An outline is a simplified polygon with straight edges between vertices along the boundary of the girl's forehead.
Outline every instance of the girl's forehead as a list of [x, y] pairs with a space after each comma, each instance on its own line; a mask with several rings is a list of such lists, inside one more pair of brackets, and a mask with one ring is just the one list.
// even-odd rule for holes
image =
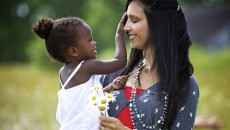
[[83, 29], [90, 30], [91, 30], [90, 26], [84, 22], [82, 25]]
[[91, 29], [88, 24], [84, 23], [82, 25], [78, 27], [78, 32], [77, 30], [79, 38], [79, 39], [85, 41], [91, 38], [92, 37], [92, 33]]
[[83, 23], [80, 28], [80, 33], [90, 34], [91, 36], [92, 31], [88, 24], [84, 23]]

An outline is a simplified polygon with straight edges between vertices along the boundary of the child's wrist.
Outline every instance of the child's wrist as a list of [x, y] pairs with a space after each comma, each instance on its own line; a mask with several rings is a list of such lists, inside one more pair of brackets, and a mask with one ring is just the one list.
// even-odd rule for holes
[[112, 83], [111, 86], [111, 90], [112, 90], [116, 89], [114, 83]]

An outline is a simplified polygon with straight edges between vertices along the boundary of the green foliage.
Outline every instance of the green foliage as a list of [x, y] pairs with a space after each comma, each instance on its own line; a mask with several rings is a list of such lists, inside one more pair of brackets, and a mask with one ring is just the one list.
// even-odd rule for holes
[[[34, 0], [30, 1], [18, 0], [11, 1], [7, 0], [2, 0], [0, 6], [1, 10], [0, 17], [1, 17], [0, 24], [0, 42], [1, 40], [0, 49], [0, 63], [8, 63], [27, 62], [31, 60], [31, 54], [28, 55], [27, 49], [31, 47], [31, 41], [33, 41], [35, 37], [31, 29], [32, 25], [36, 23], [36, 20], [42, 17], [49, 17], [55, 19], [63, 17], [72, 16], [77, 16], [83, 18], [91, 27], [93, 31], [94, 38], [98, 43], [98, 51], [112, 47], [114, 47], [114, 37], [117, 25], [124, 10], [125, 0], [96, 0], [98, 1], [90, 0], [70, 0], [66, 1], [60, 0], [51, 0], [47, 1], [43, 0]], [[184, 6], [190, 4], [202, 3], [203, 4], [208, 3], [209, 5], [216, 4], [225, 3], [229, 3], [228, 0], [205, 0], [201, 1], [197, 0], [192, 1], [186, 0], [181, 2]], [[40, 61], [47, 65], [49, 62]], [[32, 55], [35, 55], [34, 52]]]
[[37, 37], [32, 41], [31, 41], [26, 49], [27, 55], [29, 59], [30, 63], [36, 66], [38, 66], [46, 68], [55, 69], [60, 68], [60, 67], [62, 64], [55, 60], [50, 57], [45, 48], [45, 43], [44, 43], [45, 41], [44, 40]]
[[103, 49], [114, 47], [115, 43], [115, 34], [118, 22], [119, 22], [122, 15], [123, 10], [125, 10], [121, 7], [125, 7], [122, 4], [122, 0], [111, 1], [105, 0], [98, 0], [97, 2], [90, 0], [92, 1], [90, 1], [84, 5], [85, 9], [85, 14], [88, 14], [85, 16], [85, 20], [87, 24], [88, 23], [92, 30], [94, 39], [97, 43], [97, 48], [100, 52]]
[[226, 102], [230, 102], [230, 94], [229, 87], [228, 87], [230, 83], [229, 78], [230, 80], [230, 48], [227, 48], [221, 51], [214, 51], [205, 49], [198, 46], [193, 46], [190, 53], [190, 57], [191, 61], [194, 65], [195, 75], [198, 81], [198, 83], [200, 90], [200, 96], [198, 108], [198, 115], [207, 116], [205, 117], [215, 116], [219, 117], [222, 123], [223, 123], [226, 130], [230, 129], [230, 126], [228, 121], [230, 120], [230, 114], [227, 112], [230, 108], [229, 104]]
[[184, 5], [194, 6], [195, 5], [201, 5], [201, 4], [209, 6], [220, 4], [229, 4], [230, 2], [229, 0], [178, 0], [179, 2], [180, 3]]
[[35, 34], [31, 31], [32, 25], [36, 23], [37, 19], [44, 17], [49, 17], [55, 19], [63, 17], [73, 16], [77, 16], [83, 18], [92, 28], [95, 35], [95, 39], [100, 43], [104, 43], [98, 47], [99, 50], [107, 47], [114, 43], [114, 36], [117, 24], [120, 18], [123, 6], [124, 1], [120, 0], [113, 1], [103, 0], [98, 0], [97, 2], [90, 0], [75, 0], [63, 1], [59, 0], [43, 1], [24, 1], [22, 0], [10, 1], [3, 0], [0, 6], [2, 14], [0, 14], [1, 18], [0, 25], [1, 28], [0, 33], [0, 38], [1, 42], [0, 47], [0, 63], [9, 62], [27, 62], [31, 59], [30, 56], [31, 54], [28, 55], [27, 47], [31, 45], [30, 41], [34, 39]]
[[58, 124], [55, 119], [55, 112], [57, 104], [57, 92], [59, 89], [59, 84], [58, 73], [57, 69], [55, 72], [40, 69], [26, 65], [0, 65], [0, 80], [1, 84], [0, 105], [0, 129], [3, 130], [58, 130]]

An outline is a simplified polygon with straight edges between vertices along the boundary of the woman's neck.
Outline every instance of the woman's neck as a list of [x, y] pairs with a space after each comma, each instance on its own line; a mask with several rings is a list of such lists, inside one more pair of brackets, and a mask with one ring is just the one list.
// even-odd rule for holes
[[152, 67], [155, 67], [153, 66], [154, 60], [154, 52], [153, 52], [151, 47], [148, 47], [144, 52], [143, 50], [143, 55], [144, 59], [146, 59], [151, 67], [151, 70], [152, 69], [155, 69], [153, 68]]

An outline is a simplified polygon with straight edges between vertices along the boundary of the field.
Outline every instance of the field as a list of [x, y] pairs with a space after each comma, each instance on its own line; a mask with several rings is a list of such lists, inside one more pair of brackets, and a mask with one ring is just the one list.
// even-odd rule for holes
[[[0, 89], [1, 87], [0, 96], [0, 130], [57, 130], [59, 126], [55, 118], [56, 107], [57, 103], [57, 94], [59, 86], [58, 70], [46, 69], [27, 64], [6, 64], [8, 65], [0, 64]], [[193, 63], [195, 70], [194, 74], [197, 78], [200, 90], [200, 97], [197, 115], [205, 116], [206, 117], [217, 116], [224, 125], [223, 130], [230, 130], [230, 116], [229, 112], [230, 108], [230, 87], [230, 48], [219, 51], [215, 51], [207, 50], [193, 45], [190, 55], [191, 62]], [[104, 55], [111, 55], [108, 50], [101, 54]]]

